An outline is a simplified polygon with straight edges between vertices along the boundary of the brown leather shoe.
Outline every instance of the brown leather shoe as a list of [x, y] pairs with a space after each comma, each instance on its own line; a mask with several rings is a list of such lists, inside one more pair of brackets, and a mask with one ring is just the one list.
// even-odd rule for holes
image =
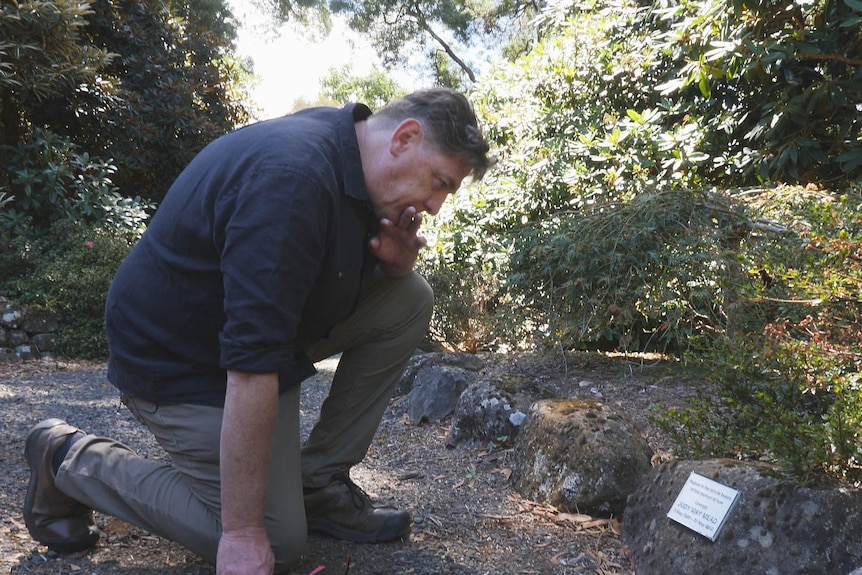
[[375, 543], [395, 540], [405, 537], [409, 531], [411, 520], [409, 513], [389, 507], [375, 507], [367, 494], [352, 481], [347, 474], [336, 474], [331, 483], [325, 487], [304, 494], [304, 501], [308, 530], [325, 533], [341, 539], [362, 543]]
[[25, 499], [23, 513], [26, 525], [32, 537], [39, 542], [60, 553], [69, 553], [83, 550], [93, 546], [100, 536], [94, 529], [92, 511], [82, 504], [64, 494], [55, 486], [52, 462], [55, 453], [64, 443], [68, 436], [80, 430], [59, 419], [49, 419], [41, 422], [32, 428], [26, 440], [25, 455], [31, 474]]

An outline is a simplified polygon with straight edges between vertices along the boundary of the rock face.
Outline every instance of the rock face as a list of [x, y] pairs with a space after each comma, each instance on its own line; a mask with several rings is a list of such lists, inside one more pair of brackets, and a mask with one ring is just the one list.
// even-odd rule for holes
[[497, 388], [491, 381], [479, 379], [468, 386], [457, 402], [446, 442], [446, 447], [453, 448], [462, 443], [486, 443], [490, 441], [503, 441], [515, 439], [526, 415], [517, 408], [515, 399], [508, 393]]
[[435, 365], [420, 370], [408, 396], [408, 414], [411, 420], [417, 424], [427, 421], [438, 421], [452, 413], [461, 394], [477, 376], [474, 372], [462, 368], [445, 365]]
[[512, 476], [514, 488], [523, 496], [538, 501], [545, 501], [562, 511], [586, 513], [596, 516], [608, 516], [622, 512], [627, 499], [651, 468], [652, 451], [633, 424], [625, 415], [600, 403], [569, 399], [540, 400], [531, 406], [529, 416], [516, 440]]
[[417, 352], [410, 360], [400, 381], [394, 392], [396, 396], [409, 394], [413, 387], [420, 372], [433, 367], [446, 365], [460, 368], [477, 373], [485, 366], [481, 358], [473, 354], [449, 352]]
[[[862, 565], [862, 492], [836, 489], [822, 490], [802, 488], [776, 475], [775, 469], [767, 465], [729, 460], [706, 460], [702, 461], [679, 461], [662, 464], [651, 471], [629, 500], [622, 523], [622, 540], [631, 551], [638, 575], [725, 573], [738, 575], [846, 575]], [[715, 542], [668, 518], [667, 514], [692, 471], [739, 491], [739, 496]]]
[[34, 359], [50, 356], [53, 349], [56, 333], [59, 327], [57, 318], [53, 313], [29, 309], [15, 304], [3, 296], [0, 296], [0, 362], [10, 362]]

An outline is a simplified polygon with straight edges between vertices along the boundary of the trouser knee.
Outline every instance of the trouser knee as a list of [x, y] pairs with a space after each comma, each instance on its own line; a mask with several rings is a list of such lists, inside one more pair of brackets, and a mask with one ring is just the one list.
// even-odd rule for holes
[[424, 278], [415, 272], [404, 277], [393, 280], [392, 297], [387, 298], [387, 304], [403, 307], [395, 312], [394, 316], [412, 318], [411, 327], [421, 331], [423, 335], [430, 321], [435, 300], [432, 288]]

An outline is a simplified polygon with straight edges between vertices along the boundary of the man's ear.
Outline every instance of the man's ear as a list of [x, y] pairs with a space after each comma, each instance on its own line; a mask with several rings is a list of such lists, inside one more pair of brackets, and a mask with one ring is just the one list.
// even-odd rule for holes
[[408, 118], [401, 122], [395, 129], [392, 134], [390, 142], [390, 151], [395, 157], [406, 151], [411, 146], [417, 146], [422, 143], [423, 135], [423, 131], [421, 123], [417, 120], [412, 118]]

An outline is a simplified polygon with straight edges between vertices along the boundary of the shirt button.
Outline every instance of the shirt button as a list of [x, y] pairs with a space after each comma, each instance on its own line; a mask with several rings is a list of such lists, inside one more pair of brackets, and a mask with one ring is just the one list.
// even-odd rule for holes
[[343, 274], [342, 272], [338, 272], [337, 274], [337, 278], [340, 279], [342, 278]]

